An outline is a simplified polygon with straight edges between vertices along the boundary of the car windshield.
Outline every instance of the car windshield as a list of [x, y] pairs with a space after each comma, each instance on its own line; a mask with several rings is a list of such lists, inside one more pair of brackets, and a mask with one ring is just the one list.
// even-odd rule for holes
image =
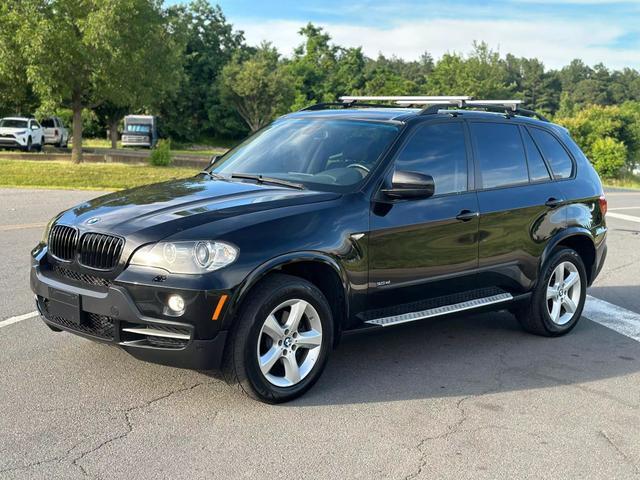
[[1, 120], [0, 121], [0, 128], [27, 128], [28, 123], [26, 120], [10, 119], [3, 119]]
[[365, 179], [377, 164], [382, 154], [399, 132], [399, 124], [372, 121], [340, 119], [297, 118], [277, 121], [257, 133], [216, 161], [210, 172], [223, 175], [242, 174], [260, 175], [293, 182], [321, 190], [338, 191], [348, 191]]
[[148, 124], [127, 124], [126, 127], [126, 131], [129, 132], [134, 132], [149, 133], [150, 129], [150, 125]]

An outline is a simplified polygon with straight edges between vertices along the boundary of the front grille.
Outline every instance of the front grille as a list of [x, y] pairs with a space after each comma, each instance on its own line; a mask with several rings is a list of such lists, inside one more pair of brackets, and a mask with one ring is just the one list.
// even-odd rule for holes
[[79, 283], [86, 284], [91, 286], [104, 287], [108, 288], [113, 284], [110, 280], [92, 275], [87, 274], [78, 272], [62, 267], [56, 264], [53, 268], [54, 273], [59, 276]]
[[55, 225], [51, 230], [49, 237], [49, 251], [57, 258], [65, 261], [69, 261], [73, 259], [77, 250], [78, 238], [78, 230], [72, 227], [64, 225]]
[[124, 246], [124, 240], [118, 237], [96, 233], [87, 233], [82, 236], [79, 247], [80, 263], [85, 266], [96, 269], [105, 270], [113, 269], [117, 265]]
[[45, 315], [48, 321], [62, 327], [72, 330], [77, 331], [107, 340], [113, 340], [115, 331], [113, 318], [107, 316], [91, 313], [87, 313], [81, 324], [79, 325], [70, 321], [63, 317], [52, 315], [46, 313]]

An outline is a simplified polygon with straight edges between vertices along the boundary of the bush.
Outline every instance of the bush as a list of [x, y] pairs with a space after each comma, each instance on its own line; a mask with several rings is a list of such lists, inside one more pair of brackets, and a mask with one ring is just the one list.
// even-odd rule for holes
[[603, 177], [614, 177], [618, 175], [625, 164], [627, 157], [627, 148], [623, 142], [610, 137], [597, 138], [592, 145], [591, 152], [591, 160], [599, 174]]
[[160, 139], [156, 146], [152, 151], [149, 160], [150, 164], [156, 166], [167, 166], [171, 165], [172, 161], [171, 146], [170, 140]]

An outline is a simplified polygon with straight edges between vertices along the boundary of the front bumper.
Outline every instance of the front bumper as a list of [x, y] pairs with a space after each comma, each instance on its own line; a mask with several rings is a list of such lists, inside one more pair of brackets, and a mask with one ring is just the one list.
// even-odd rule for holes
[[[36, 305], [45, 323], [53, 330], [64, 330], [97, 341], [117, 345], [138, 359], [170, 366], [202, 370], [214, 370], [220, 368], [226, 342], [227, 331], [223, 330], [217, 331], [206, 338], [200, 338], [198, 325], [181, 321], [152, 317], [141, 312], [126, 288], [114, 284], [99, 290], [70, 284], [62, 281], [41, 267], [40, 260], [33, 258], [30, 276], [30, 286], [36, 297]], [[77, 306], [80, 316], [76, 319], [62, 315], [51, 308], [62, 295], [77, 299]]]
[[24, 139], [19, 139], [15, 137], [0, 137], [0, 147], [21, 147], [25, 145], [26, 145], [26, 140], [22, 143], [19, 141]]

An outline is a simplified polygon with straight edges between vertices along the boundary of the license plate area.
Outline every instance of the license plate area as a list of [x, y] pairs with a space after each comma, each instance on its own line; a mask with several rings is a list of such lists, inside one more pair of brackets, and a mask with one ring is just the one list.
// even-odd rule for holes
[[80, 295], [56, 289], [49, 287], [49, 300], [47, 306], [49, 313], [54, 316], [59, 316], [76, 325], [81, 325], [82, 321], [81, 299]]

